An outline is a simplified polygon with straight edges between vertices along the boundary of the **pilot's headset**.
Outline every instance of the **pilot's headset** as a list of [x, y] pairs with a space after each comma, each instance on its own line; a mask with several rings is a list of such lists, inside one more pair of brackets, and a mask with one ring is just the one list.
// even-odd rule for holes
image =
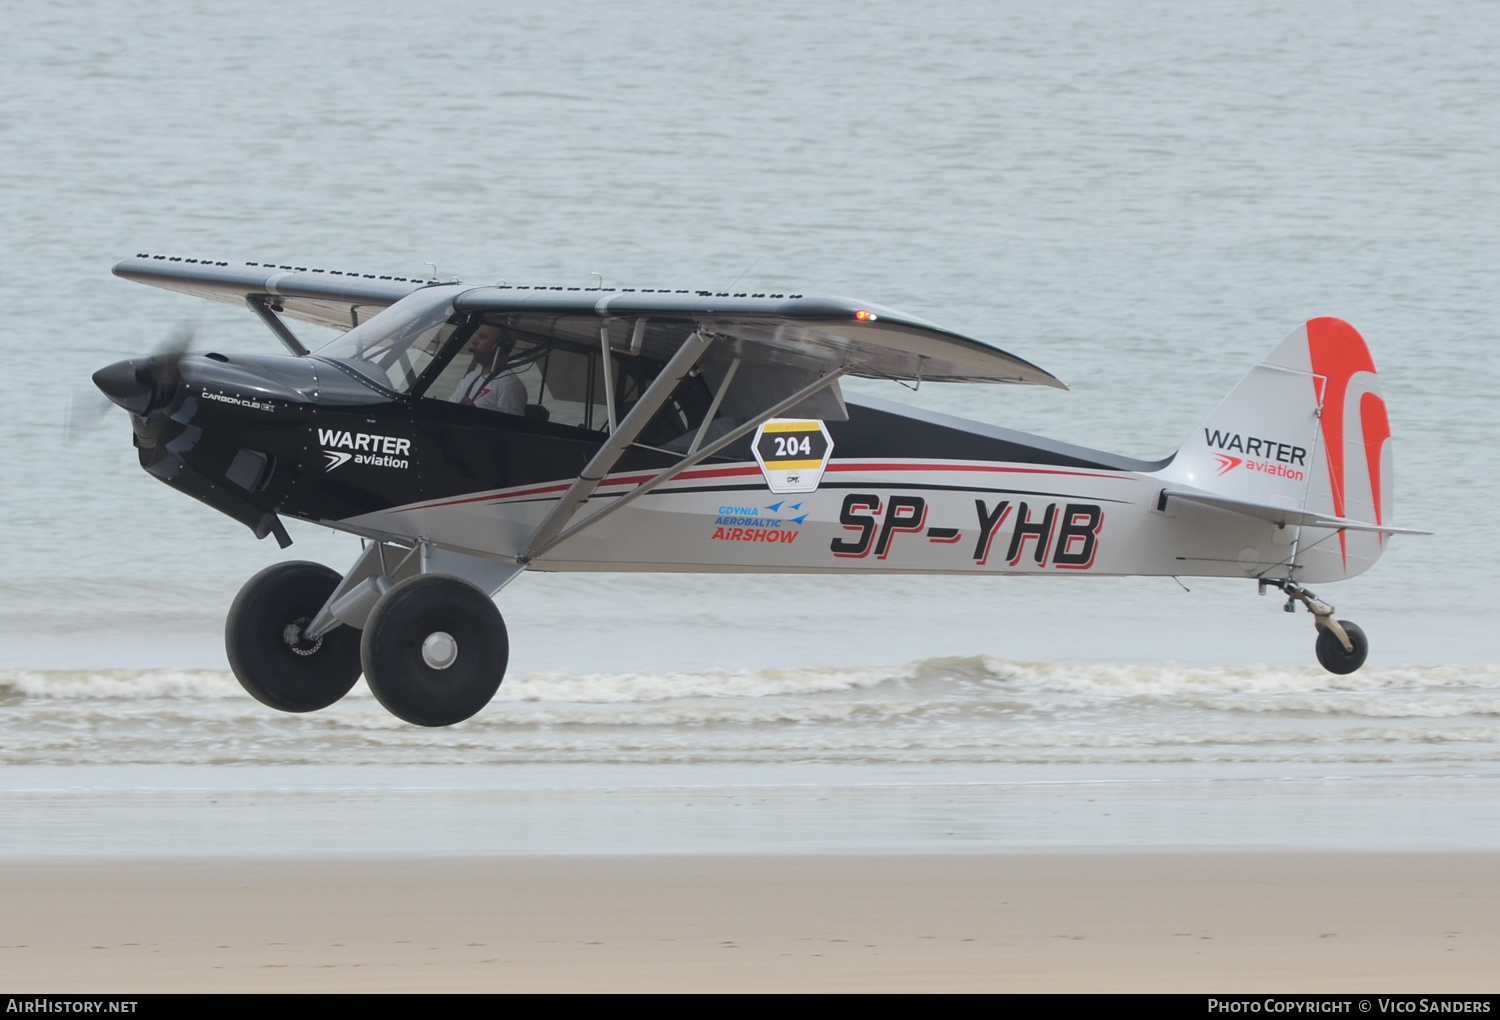
[[499, 333], [494, 352], [488, 365], [484, 366], [486, 382], [493, 379], [506, 370], [506, 366], [512, 353], [517, 345], [517, 338], [508, 324], [494, 323], [482, 323], [497, 329]]
[[516, 347], [518, 342], [515, 334], [508, 324], [496, 324], [501, 333], [497, 345], [497, 351], [500, 357], [508, 360]]

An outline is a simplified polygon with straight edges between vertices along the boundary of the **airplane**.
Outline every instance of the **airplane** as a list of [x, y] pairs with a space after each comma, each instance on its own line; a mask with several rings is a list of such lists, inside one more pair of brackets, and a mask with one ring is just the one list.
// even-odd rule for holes
[[[250, 309], [288, 349], [286, 355], [191, 353], [183, 347], [113, 364], [93, 374], [96, 387], [129, 414], [140, 465], [151, 475], [287, 547], [286, 517], [360, 536], [363, 551], [345, 573], [311, 562], [281, 562], [251, 577], [234, 600], [225, 623], [228, 661], [246, 691], [281, 712], [313, 712], [338, 702], [361, 677], [396, 717], [421, 727], [455, 725], [482, 710], [499, 688], [509, 659], [509, 636], [494, 598], [524, 570], [1211, 576], [1248, 578], [1312, 612], [1317, 660], [1335, 675], [1357, 671], [1369, 654], [1366, 634], [1306, 586], [1357, 576], [1376, 562], [1390, 535], [1427, 533], [1393, 526], [1391, 427], [1373, 361], [1362, 335], [1340, 318], [1314, 318], [1297, 327], [1256, 366], [1174, 454], [1148, 462], [842, 391], [840, 379], [1065, 386], [1048, 372], [1004, 350], [877, 304], [783, 292], [497, 285], [141, 254], [115, 265], [116, 277]], [[341, 330], [338, 338], [309, 351], [287, 319]]]

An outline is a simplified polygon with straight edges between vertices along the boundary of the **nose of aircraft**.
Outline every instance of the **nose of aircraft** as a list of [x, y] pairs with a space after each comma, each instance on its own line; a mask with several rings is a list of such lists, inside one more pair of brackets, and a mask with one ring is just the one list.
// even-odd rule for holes
[[143, 414], [153, 388], [147, 383], [143, 383], [137, 376], [137, 369], [143, 359], [131, 359], [114, 363], [93, 373], [92, 378], [97, 388], [114, 403], [133, 413]]
[[97, 388], [114, 403], [137, 415], [144, 415], [153, 407], [169, 402], [180, 378], [179, 356], [158, 355], [147, 358], [129, 359], [112, 364], [95, 372], [92, 377]]

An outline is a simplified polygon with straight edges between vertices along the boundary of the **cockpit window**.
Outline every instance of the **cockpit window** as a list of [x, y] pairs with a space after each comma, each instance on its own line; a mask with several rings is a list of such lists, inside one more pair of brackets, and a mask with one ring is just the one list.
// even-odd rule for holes
[[498, 323], [477, 319], [460, 327], [454, 345], [456, 349], [422, 392], [423, 397], [519, 416], [546, 419], [539, 410], [542, 400], [542, 376], [548, 349], [535, 341], [520, 338], [516, 332]]
[[[433, 377], [420, 392], [424, 398], [469, 406], [598, 433], [607, 433], [609, 419], [601, 349], [540, 334], [496, 316], [481, 316], [459, 326], [446, 364], [433, 370]], [[711, 398], [701, 377], [685, 378], [636, 441], [653, 446], [664, 446], [699, 426]], [[617, 421], [622, 420], [663, 367], [663, 362], [615, 350], [609, 360]]]
[[[601, 348], [555, 337], [550, 331], [495, 314], [468, 316], [455, 313], [453, 301], [464, 289], [461, 285], [424, 287], [314, 352], [316, 356], [347, 367], [383, 389], [598, 433], [607, 433], [610, 425]], [[702, 376], [695, 371], [681, 382], [635, 440], [641, 444], [671, 449], [684, 448], [701, 424], [712, 397]], [[608, 361], [617, 422], [623, 420], [664, 366], [663, 362], [615, 349]]]
[[424, 288], [403, 299], [316, 351], [318, 357], [336, 361], [353, 369], [383, 388], [402, 393], [409, 391], [461, 324], [462, 318], [453, 313], [453, 299], [463, 288], [453, 286]]

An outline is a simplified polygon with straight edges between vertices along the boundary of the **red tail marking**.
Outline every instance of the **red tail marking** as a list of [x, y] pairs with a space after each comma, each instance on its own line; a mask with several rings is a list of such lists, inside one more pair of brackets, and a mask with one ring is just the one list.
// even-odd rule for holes
[[1236, 467], [1243, 462], [1241, 458], [1234, 457], [1229, 455], [1216, 453], [1214, 455], [1220, 466], [1216, 476], [1221, 476]]
[[1381, 465], [1382, 448], [1391, 435], [1386, 406], [1383, 400], [1375, 394], [1366, 392], [1361, 399], [1361, 421], [1373, 500], [1376, 523], [1383, 524]]
[[[1322, 397], [1321, 424], [1326, 446], [1336, 516], [1343, 517], [1345, 513], [1344, 408], [1349, 380], [1360, 371], [1376, 372], [1365, 341], [1351, 325], [1337, 318], [1323, 317], [1308, 321], [1307, 326], [1312, 372], [1327, 379], [1325, 391], [1316, 395]], [[1347, 565], [1345, 533], [1340, 530], [1339, 535], [1342, 556]]]

